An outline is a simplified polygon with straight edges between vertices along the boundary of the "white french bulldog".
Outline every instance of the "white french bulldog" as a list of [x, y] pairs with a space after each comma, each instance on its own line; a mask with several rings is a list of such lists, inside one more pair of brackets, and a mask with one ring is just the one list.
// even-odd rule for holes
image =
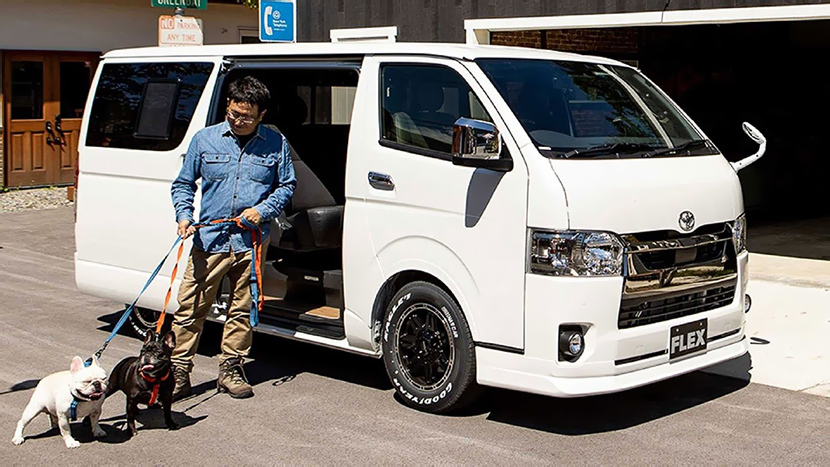
[[106, 432], [100, 428], [98, 423], [107, 387], [107, 373], [99, 364], [98, 360], [94, 356], [91, 365], [86, 368], [80, 357], [76, 356], [71, 361], [70, 371], [57, 372], [40, 380], [18, 423], [12, 442], [16, 445], [24, 443], [23, 430], [37, 415], [44, 412], [49, 415], [52, 427], [58, 426], [67, 448], [76, 448], [81, 444], [71, 436], [70, 428], [71, 408], [73, 400], [78, 401], [75, 411], [76, 419], [80, 420], [89, 415], [94, 437], [98, 439], [106, 436]]

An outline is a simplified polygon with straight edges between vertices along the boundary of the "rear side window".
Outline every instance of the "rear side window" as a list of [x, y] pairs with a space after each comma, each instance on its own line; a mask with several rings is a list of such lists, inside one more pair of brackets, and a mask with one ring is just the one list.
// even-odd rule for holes
[[382, 116], [382, 138], [386, 141], [421, 149], [447, 154], [451, 152], [453, 128], [455, 121], [461, 117], [492, 121], [477, 98], [463, 78], [455, 71], [444, 66], [395, 64], [382, 66], [381, 108]]
[[160, 151], [173, 150], [181, 144], [213, 67], [214, 63], [139, 63], [135, 64], [105, 64], [95, 94], [89, 121], [86, 145], [91, 146]]

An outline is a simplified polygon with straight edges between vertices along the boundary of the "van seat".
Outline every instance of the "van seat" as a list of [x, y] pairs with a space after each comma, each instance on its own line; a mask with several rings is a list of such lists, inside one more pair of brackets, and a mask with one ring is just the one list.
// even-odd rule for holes
[[[344, 206], [338, 204], [328, 189], [300, 157], [292, 142], [289, 139], [289, 148], [297, 182], [294, 195], [285, 210], [285, 220], [291, 226], [280, 235], [272, 236], [270, 242], [273, 247], [298, 252], [302, 252], [341, 248], [341, 243]], [[274, 232], [278, 231], [279, 223], [274, 221]], [[266, 125], [279, 132], [278, 128], [272, 125]]]

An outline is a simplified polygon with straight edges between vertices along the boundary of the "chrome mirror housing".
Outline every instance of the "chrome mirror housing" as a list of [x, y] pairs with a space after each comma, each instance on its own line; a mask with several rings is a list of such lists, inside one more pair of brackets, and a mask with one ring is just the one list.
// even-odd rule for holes
[[503, 147], [501, 135], [495, 125], [489, 122], [461, 117], [455, 123], [453, 128], [452, 151], [453, 164], [457, 165], [491, 169], [495, 170], [506, 171], [512, 170], [513, 162], [511, 158], [502, 156]]
[[490, 160], [499, 158], [501, 146], [501, 137], [495, 126], [489, 122], [461, 117], [455, 123], [453, 129], [453, 140], [452, 147], [453, 157]]

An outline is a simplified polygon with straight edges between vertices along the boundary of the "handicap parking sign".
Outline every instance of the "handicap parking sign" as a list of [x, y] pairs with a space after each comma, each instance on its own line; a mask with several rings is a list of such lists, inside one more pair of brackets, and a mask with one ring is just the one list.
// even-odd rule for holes
[[259, 7], [259, 37], [262, 42], [296, 42], [296, 5], [294, 1], [261, 1]]

